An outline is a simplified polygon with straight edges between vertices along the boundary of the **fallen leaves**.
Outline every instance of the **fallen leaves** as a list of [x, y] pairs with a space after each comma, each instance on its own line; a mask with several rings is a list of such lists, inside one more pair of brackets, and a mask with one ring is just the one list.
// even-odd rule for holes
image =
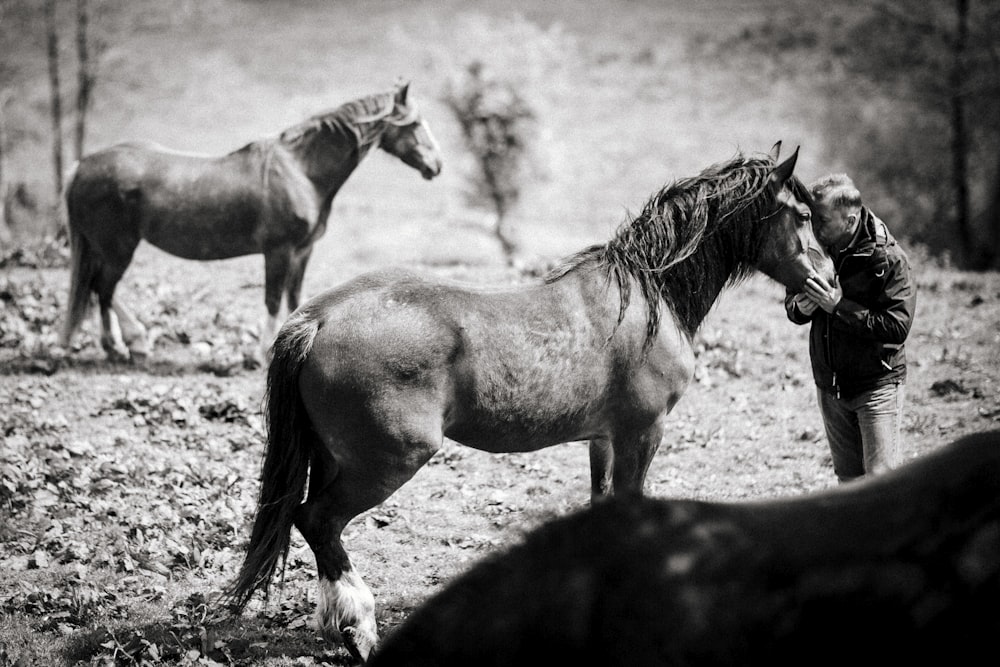
[[[115, 425], [105, 437], [87, 439], [72, 434], [71, 419], [53, 398], [60, 394], [55, 380], [16, 376], [0, 388], [0, 429], [5, 439], [0, 451], [0, 569], [6, 573], [39, 571], [51, 574], [26, 578], [16, 589], [0, 591], [0, 614], [27, 614], [35, 628], [64, 635], [94, 623], [95, 618], [110, 620], [120, 617], [138, 595], [158, 599], [177, 580], [216, 582], [230, 579], [242, 559], [241, 542], [245, 538], [256, 495], [256, 475], [262, 431], [254, 403], [232, 389], [209, 381], [192, 392], [170, 378], [119, 376], [119, 391], [99, 404], [89, 418]], [[156, 662], [168, 655], [175, 664], [208, 665], [226, 657], [216, 646], [193, 645], [173, 623], [182, 648], [166, 649], [157, 639], [141, 635], [109, 636], [101, 647], [110, 664]], [[101, 586], [91, 583], [96, 577], [108, 579]]]

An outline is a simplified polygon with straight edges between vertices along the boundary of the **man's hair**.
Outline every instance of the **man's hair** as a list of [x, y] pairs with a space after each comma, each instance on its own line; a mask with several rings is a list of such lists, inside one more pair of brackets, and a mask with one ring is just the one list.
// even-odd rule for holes
[[850, 177], [841, 173], [835, 173], [820, 178], [810, 184], [809, 189], [815, 199], [822, 203], [835, 208], [856, 208], [862, 205], [861, 194]]

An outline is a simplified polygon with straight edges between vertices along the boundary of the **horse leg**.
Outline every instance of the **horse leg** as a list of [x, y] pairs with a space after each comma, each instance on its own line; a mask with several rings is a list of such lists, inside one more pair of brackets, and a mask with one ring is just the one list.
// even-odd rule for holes
[[282, 298], [288, 279], [291, 262], [291, 252], [286, 246], [264, 252], [265, 272], [265, 305], [267, 313], [261, 327], [259, 355], [257, 360], [263, 364], [269, 357], [270, 349], [279, 325], [278, 321]]
[[591, 500], [592, 504], [603, 498], [610, 496], [613, 492], [613, 476], [614, 454], [610, 439], [606, 437], [589, 440], [589, 451], [591, 478]]
[[[114, 295], [117, 285], [129, 263], [138, 241], [137, 239], [129, 250], [118, 253], [125, 258], [124, 262], [113, 263], [106, 260], [101, 266], [96, 280], [95, 289], [100, 309], [102, 326], [101, 345], [110, 358], [120, 360], [130, 360], [130, 351], [125, 342], [119, 318], [114, 307]], [[124, 250], [120, 247], [115, 250]]]
[[295, 255], [290, 263], [290, 268], [288, 278], [286, 282], [286, 302], [288, 314], [293, 312], [299, 307], [302, 286], [305, 270], [310, 258], [312, 250], [311, 245]]
[[124, 341], [118, 317], [110, 303], [99, 300], [102, 329], [101, 344], [105, 352], [110, 359], [120, 361], [127, 361], [130, 357], [129, 349]]
[[[378, 641], [373, 595], [354, 567], [341, 541], [342, 530], [354, 517], [382, 502], [414, 475], [440, 447], [443, 440], [440, 417], [421, 420], [421, 411], [410, 402], [398, 401], [394, 406], [384, 406], [368, 414], [378, 415], [378, 421], [352, 426], [352, 432], [366, 434], [343, 436], [343, 428], [325, 428], [321, 417], [314, 426], [318, 434], [340, 432], [340, 437], [322, 437], [326, 444], [316, 441], [310, 473], [310, 488], [306, 502], [300, 506], [295, 519], [295, 525], [313, 550], [316, 559], [319, 589], [316, 617], [318, 627], [325, 638], [343, 643], [356, 659], [365, 660]], [[364, 409], [360, 408], [354, 413], [360, 416]]]
[[151, 351], [146, 328], [131, 312], [122, 305], [118, 299], [114, 297], [111, 306], [118, 319], [123, 339], [132, 358], [137, 361], [145, 359]]
[[613, 445], [613, 467], [612, 484], [615, 495], [630, 494], [641, 495], [650, 463], [660, 444], [664, 430], [661, 417], [646, 429], [615, 434]]

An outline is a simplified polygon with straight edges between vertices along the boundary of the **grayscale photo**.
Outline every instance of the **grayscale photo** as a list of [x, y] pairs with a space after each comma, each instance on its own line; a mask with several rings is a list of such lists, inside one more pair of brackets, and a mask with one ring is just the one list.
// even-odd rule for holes
[[1000, 112], [1000, 0], [85, 0], [3, 0], [0, 24], [0, 667], [236, 666], [507, 667], [698, 667], [993, 664], [1000, 626]]

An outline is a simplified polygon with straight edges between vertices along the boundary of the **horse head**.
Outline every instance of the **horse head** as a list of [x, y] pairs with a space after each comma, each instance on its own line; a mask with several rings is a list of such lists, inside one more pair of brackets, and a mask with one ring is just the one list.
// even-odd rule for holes
[[[797, 147], [795, 152], [788, 158], [774, 167], [770, 175], [768, 187], [772, 189], [777, 208], [765, 222], [769, 230], [768, 238], [758, 261], [758, 268], [763, 272], [795, 292], [803, 291], [806, 278], [819, 275], [831, 283], [834, 278], [834, 269], [832, 260], [814, 233], [811, 205], [812, 198], [807, 189], [793, 173], [798, 155]], [[772, 147], [771, 156], [776, 162], [780, 145], [780, 141]]]
[[442, 168], [442, 160], [437, 142], [416, 108], [408, 100], [409, 83], [404, 83], [396, 88], [393, 101], [394, 107], [385, 119], [385, 128], [382, 133], [379, 145], [385, 151], [399, 158], [406, 164], [421, 172], [424, 178], [430, 180], [439, 174]]

